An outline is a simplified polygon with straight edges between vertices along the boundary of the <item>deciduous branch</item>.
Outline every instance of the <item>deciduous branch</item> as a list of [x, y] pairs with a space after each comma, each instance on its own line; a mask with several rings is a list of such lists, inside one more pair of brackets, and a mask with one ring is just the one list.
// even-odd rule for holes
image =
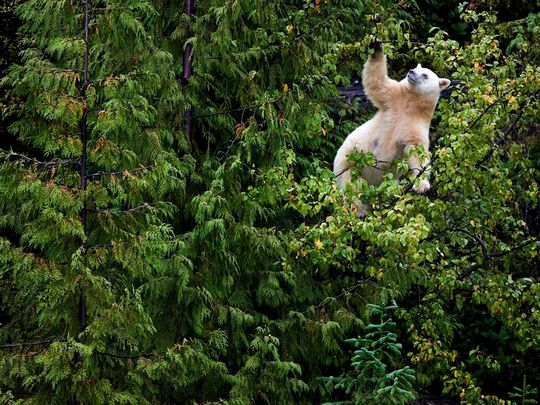
[[[341, 293], [333, 297], [326, 297], [324, 301], [323, 301], [313, 308], [313, 310], [317, 311], [319, 309], [324, 307], [329, 304], [329, 300], [337, 300], [344, 296], [345, 295], [352, 292], [363, 285], [367, 283], [372, 281], [374, 278], [374, 276], [370, 276], [369, 278], [361, 280], [357, 283], [347, 288], [343, 289]], [[302, 311], [305, 313], [309, 311], [311, 309], [306, 309], [308, 310]]]
[[[533, 238], [535, 239], [530, 239], [509, 249], [504, 251], [498, 252], [487, 253], [487, 249], [484, 243], [482, 249], [485, 258], [489, 260], [497, 259], [520, 250], [532, 244], [540, 242], [540, 238]], [[483, 264], [477, 263], [458, 275], [457, 280], [462, 281], [473, 273], [473, 272], [482, 267]]]

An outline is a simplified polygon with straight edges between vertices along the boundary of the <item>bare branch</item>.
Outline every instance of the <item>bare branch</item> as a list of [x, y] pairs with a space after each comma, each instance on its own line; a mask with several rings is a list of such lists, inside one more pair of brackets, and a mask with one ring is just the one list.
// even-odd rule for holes
[[[540, 238], [534, 238], [536, 239], [531, 239], [524, 242], [513, 247], [508, 250], [499, 252], [491, 253], [488, 254], [487, 257], [490, 261], [502, 257], [520, 250], [532, 244], [540, 242]], [[479, 264], [477, 263], [457, 276], [458, 281], [462, 281], [469, 276], [475, 271], [483, 266], [483, 264]]]
[[491, 259], [490, 258], [486, 244], [478, 234], [474, 234], [465, 229], [461, 228], [452, 228], [447, 230], [452, 230], [464, 233], [472, 238], [481, 246], [483, 258], [487, 260]]
[[8, 151], [0, 149], [0, 156], [5, 156], [6, 160], [14, 156], [15, 160], [24, 161], [28, 162], [33, 165], [39, 167], [46, 169], [51, 169], [59, 166], [66, 165], [79, 165], [78, 160], [74, 159], [54, 159], [50, 161], [41, 161], [37, 159], [29, 157], [23, 154], [17, 153], [13, 151]]
[[38, 346], [49, 345], [53, 343], [60, 342], [64, 342], [68, 341], [64, 338], [61, 338], [57, 339], [50, 339], [38, 341], [29, 342], [15, 343], [9, 343], [0, 345], [0, 349], [12, 349], [28, 347], [34, 346]]

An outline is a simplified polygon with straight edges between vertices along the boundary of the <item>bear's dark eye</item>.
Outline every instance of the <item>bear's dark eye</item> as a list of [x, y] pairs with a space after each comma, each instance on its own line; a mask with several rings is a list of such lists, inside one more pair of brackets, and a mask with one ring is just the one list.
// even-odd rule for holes
[[427, 74], [423, 73], [425, 74], [422, 74], [422, 76], [425, 80], [426, 79], [428, 78]]

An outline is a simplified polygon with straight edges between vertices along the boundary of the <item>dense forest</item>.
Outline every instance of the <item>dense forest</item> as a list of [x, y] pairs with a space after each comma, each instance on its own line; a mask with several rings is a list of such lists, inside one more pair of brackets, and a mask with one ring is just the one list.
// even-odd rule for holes
[[[0, 47], [0, 404], [287, 404], [304, 403], [405, 404], [432, 401], [478, 404], [535, 404], [540, 396], [540, 5], [536, 0], [406, 1], [372, 0], [5, 0], [1, 6]], [[374, 40], [383, 42], [390, 76], [399, 80], [418, 63], [453, 81], [439, 102], [431, 126], [430, 190], [422, 195], [412, 191], [417, 180], [402, 160], [393, 163], [406, 173], [398, 182], [389, 172], [377, 187], [357, 178], [344, 192], [337, 187], [331, 163], [346, 135], [375, 114], [358, 81]], [[373, 208], [361, 219], [349, 203], [359, 195]], [[356, 170], [373, 165], [372, 154], [354, 156]]]

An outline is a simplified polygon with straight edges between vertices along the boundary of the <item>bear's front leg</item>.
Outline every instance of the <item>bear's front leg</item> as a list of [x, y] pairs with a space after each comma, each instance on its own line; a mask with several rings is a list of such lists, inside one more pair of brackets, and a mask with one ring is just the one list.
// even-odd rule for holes
[[381, 42], [375, 40], [372, 44], [373, 54], [369, 56], [367, 61], [364, 66], [362, 74], [362, 83], [365, 94], [369, 99], [377, 108], [382, 109], [390, 103], [394, 96], [393, 91], [397, 86], [397, 82], [389, 78], [388, 75], [386, 61], [386, 56], [384, 55]]
[[414, 185], [413, 188], [414, 191], [421, 194], [427, 192], [430, 188], [430, 183], [428, 180], [424, 179], [422, 179], [418, 185]]
[[[419, 158], [416, 152], [414, 151], [411, 152], [411, 149], [417, 147], [416, 145], [408, 145], [404, 150], [406, 154], [410, 153], [408, 159], [408, 163], [413, 173], [418, 176], [424, 173], [429, 176], [430, 171], [428, 167], [430, 163], [429, 159], [425, 159], [421, 164]], [[430, 184], [429, 180], [425, 179], [421, 179], [419, 183], [413, 186], [413, 190], [418, 193], [423, 193], [427, 192], [430, 188]], [[424, 147], [427, 151], [427, 145], [424, 145]]]

